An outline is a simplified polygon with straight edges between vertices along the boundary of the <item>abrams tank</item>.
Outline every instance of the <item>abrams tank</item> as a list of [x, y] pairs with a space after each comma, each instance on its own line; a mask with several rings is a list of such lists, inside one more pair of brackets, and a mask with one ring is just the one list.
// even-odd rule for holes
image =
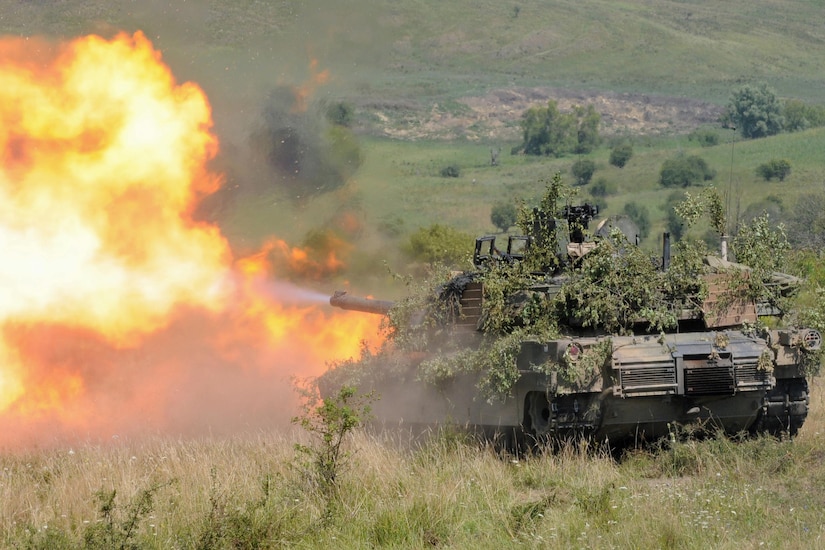
[[656, 440], [685, 425], [705, 432], [794, 435], [804, 423], [809, 405], [807, 377], [819, 368], [822, 338], [815, 329], [796, 326], [786, 308], [800, 281], [793, 277], [745, 266], [705, 252], [701, 246], [678, 243], [672, 247], [667, 233], [663, 236], [662, 257], [650, 257], [618, 230], [590, 239], [588, 225], [599, 212], [588, 203], [557, 208], [558, 188], [550, 188], [541, 206], [521, 217], [525, 235], [511, 236], [500, 250], [493, 235], [476, 239], [472, 270], [453, 274], [429, 292], [393, 303], [336, 293], [329, 301], [334, 306], [387, 316], [388, 340], [385, 348], [341, 363], [318, 379], [322, 397], [347, 384], [380, 395], [373, 409], [377, 421], [386, 425], [419, 426], [453, 425], [504, 439], [508, 445], [525, 439], [552, 440], [585, 437], [607, 442], [614, 448]]

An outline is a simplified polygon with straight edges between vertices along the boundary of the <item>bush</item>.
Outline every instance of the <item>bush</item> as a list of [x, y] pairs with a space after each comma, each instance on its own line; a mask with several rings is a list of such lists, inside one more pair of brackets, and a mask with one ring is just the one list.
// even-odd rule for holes
[[594, 161], [586, 159], [579, 159], [571, 166], [571, 171], [576, 180], [576, 185], [585, 185], [589, 183], [596, 168]]
[[649, 235], [651, 222], [648, 210], [644, 205], [641, 205], [634, 201], [632, 201], [625, 204], [624, 209], [624, 213], [637, 225], [639, 232], [639, 238], [644, 239]]
[[468, 258], [472, 248], [473, 238], [451, 227], [438, 224], [435, 224], [425, 228], [421, 228], [412, 235], [406, 247], [407, 253], [416, 260], [431, 263], [439, 262], [449, 265], [458, 265]]
[[491, 212], [491, 221], [495, 227], [499, 229], [502, 233], [505, 232], [517, 222], [518, 210], [514, 204], [510, 203], [497, 203], [493, 205]]
[[687, 187], [694, 184], [713, 179], [716, 174], [707, 164], [705, 160], [695, 155], [689, 156], [679, 156], [665, 161], [662, 166], [660, 173], [660, 184], [666, 187]]
[[801, 131], [809, 128], [818, 127], [825, 125], [825, 106], [817, 105], [810, 105], [800, 100], [787, 100], [784, 104], [782, 112], [785, 120], [785, 130], [789, 132]]
[[610, 164], [619, 168], [623, 168], [633, 155], [633, 148], [632, 144], [628, 142], [617, 144], [611, 151], [609, 161]]
[[717, 145], [719, 143], [720, 139], [718, 132], [708, 128], [703, 129], [697, 129], [690, 133], [688, 137], [689, 141], [696, 141], [701, 147], [709, 147]]
[[791, 172], [791, 165], [789, 161], [785, 159], [773, 159], [768, 162], [762, 164], [757, 167], [756, 172], [758, 176], [762, 177], [765, 181], [769, 181], [776, 177], [781, 183]]
[[590, 188], [590, 194], [595, 197], [603, 197], [615, 194], [617, 191], [617, 185], [613, 182], [609, 182], [604, 178], [599, 178]]
[[441, 176], [446, 178], [449, 177], [455, 178], [460, 177], [460, 167], [455, 164], [451, 164], [441, 169], [440, 174]]
[[335, 395], [322, 399], [313, 388], [296, 388], [303, 399], [301, 415], [293, 418], [292, 422], [300, 426], [316, 439], [314, 447], [295, 443], [295, 449], [306, 459], [304, 466], [307, 473], [314, 477], [323, 491], [329, 495], [336, 491], [340, 480], [340, 476], [353, 452], [344, 450], [343, 444], [351, 432], [370, 418], [371, 404], [375, 399], [374, 393], [359, 394], [356, 388], [351, 386], [342, 386]]
[[351, 127], [354, 119], [354, 108], [351, 104], [344, 102], [336, 102], [329, 105], [326, 110], [326, 118], [331, 124], [346, 127]]

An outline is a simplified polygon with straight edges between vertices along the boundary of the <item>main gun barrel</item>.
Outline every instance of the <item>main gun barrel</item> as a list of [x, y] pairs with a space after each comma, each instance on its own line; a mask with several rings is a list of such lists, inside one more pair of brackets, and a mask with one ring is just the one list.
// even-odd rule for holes
[[394, 304], [394, 301], [380, 300], [369, 298], [362, 298], [348, 295], [346, 291], [336, 291], [329, 299], [330, 305], [343, 309], [383, 315], [387, 314], [390, 309]]

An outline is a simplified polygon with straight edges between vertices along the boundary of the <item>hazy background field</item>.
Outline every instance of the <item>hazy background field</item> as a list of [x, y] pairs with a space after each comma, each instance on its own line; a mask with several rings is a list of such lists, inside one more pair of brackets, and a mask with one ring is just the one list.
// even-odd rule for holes
[[[526, 108], [555, 99], [561, 107], [592, 103], [600, 112], [605, 146], [589, 156], [598, 163], [595, 177], [615, 183], [618, 194], [603, 201], [605, 215], [617, 214], [630, 199], [649, 208], [653, 225], [646, 247], [655, 250], [663, 226], [665, 198], [671, 193], [656, 183], [662, 161], [682, 151], [701, 155], [717, 172], [716, 185], [734, 196], [738, 210], [774, 194], [790, 208], [798, 195], [817, 187], [822, 179], [821, 129], [735, 144], [732, 131], [720, 129], [716, 121], [735, 85], [766, 82], [783, 98], [797, 98], [816, 104], [825, 103], [825, 32], [818, 23], [821, 7], [817, 2], [568, 2], [346, 2], [201, 2], [1, 2], [0, 33], [70, 37], [84, 33], [145, 32], [180, 81], [194, 80], [208, 93], [222, 150], [215, 167], [226, 175], [225, 192], [209, 212], [241, 254], [253, 250], [272, 234], [300, 246], [312, 231], [340, 225], [342, 213], [357, 218], [357, 227], [345, 236], [355, 247], [346, 279], [361, 293], [383, 283], [370, 274], [386, 260], [398, 271], [405, 271], [405, 260], [395, 253], [405, 238], [417, 228], [444, 222], [471, 235], [495, 231], [488, 216], [493, 202], [538, 195], [542, 179], [571, 166], [575, 158], [539, 159], [508, 155], [521, 138], [517, 122]], [[345, 186], [334, 192], [309, 194], [267, 166], [254, 139], [269, 112], [288, 112], [294, 105], [280, 105], [297, 90], [306, 95], [306, 115], [289, 123], [306, 126], [309, 145], [323, 106], [341, 100], [355, 106], [354, 125], [363, 162]], [[774, 157], [786, 157], [793, 165], [792, 177], [780, 184], [763, 182], [753, 171], [758, 164]], [[636, 155], [621, 171], [607, 163], [611, 138], [632, 136]], [[704, 150], [685, 136], [696, 127], [718, 128], [720, 144]], [[462, 168], [458, 179], [441, 178], [438, 171], [450, 163]], [[500, 166], [490, 167], [490, 149], [501, 149]]]
[[[87, 33], [145, 32], [179, 81], [196, 81], [209, 97], [221, 150], [213, 168], [225, 174], [224, 190], [202, 213], [219, 225], [239, 256], [251, 252], [273, 235], [303, 247], [318, 230], [333, 230], [348, 242], [347, 270], [330, 277], [298, 282], [327, 294], [344, 285], [356, 292], [399, 297], [405, 290], [387, 271], [411, 273], [410, 260], [400, 252], [412, 232], [438, 222], [472, 235], [494, 232], [489, 208], [498, 201], [537, 197], [555, 171], [567, 173], [574, 160], [510, 156], [510, 149], [521, 140], [517, 122], [525, 108], [555, 99], [563, 106], [593, 103], [602, 114], [605, 145], [589, 156], [618, 192], [604, 201], [605, 214], [619, 213], [632, 200], [649, 208], [654, 228], [644, 246], [656, 251], [670, 191], [656, 183], [662, 161], [682, 151], [701, 155], [717, 172], [716, 185], [730, 193], [738, 211], [774, 194], [790, 209], [801, 194], [821, 189], [825, 173], [825, 128], [744, 142], [715, 122], [735, 85], [766, 82], [781, 96], [825, 105], [825, 29], [822, 25], [823, 1], [514, 1], [260, 1], [114, 2], [0, 0], [0, 35], [70, 38]], [[292, 445], [306, 434], [278, 432], [234, 439], [120, 441], [10, 453], [0, 457], [0, 545], [17, 548], [102, 547], [113, 542], [154, 548], [389, 547], [539, 547], [800, 548], [823, 547], [821, 514], [824, 485], [822, 383], [815, 381], [811, 414], [797, 441], [687, 442], [654, 454], [641, 452], [621, 462], [569, 452], [557, 456], [501, 457], [489, 449], [445, 435], [430, 446], [412, 448], [359, 432], [353, 444], [356, 453], [334, 510], [298, 467]], [[341, 100], [355, 106], [354, 132], [363, 162], [342, 187], [320, 193], [267, 166], [256, 138], [269, 115], [281, 113], [301, 128], [310, 147], [324, 106]], [[761, 181], [753, 169], [776, 156], [790, 160], [794, 171], [783, 183]], [[622, 137], [634, 140], [634, 157], [623, 170], [608, 165], [609, 143]], [[705, 149], [686, 136], [695, 128], [716, 128], [721, 143]], [[442, 178], [440, 170], [451, 163], [462, 168], [459, 178]], [[294, 99], [306, 95], [305, 115], [291, 113]], [[501, 149], [499, 166], [490, 166], [490, 149]], [[309, 163], [325, 161], [322, 150]]]

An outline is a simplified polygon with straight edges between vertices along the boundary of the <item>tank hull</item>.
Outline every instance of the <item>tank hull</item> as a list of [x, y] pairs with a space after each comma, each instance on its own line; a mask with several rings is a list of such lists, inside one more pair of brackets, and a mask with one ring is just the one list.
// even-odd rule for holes
[[[562, 439], [585, 437], [609, 443], [613, 447], [644, 444], [684, 429], [696, 432], [795, 434], [804, 422], [809, 407], [807, 380], [800, 374], [798, 350], [737, 331], [711, 331], [663, 336], [592, 338], [524, 343], [518, 358], [519, 376], [507, 395], [485, 400], [479, 391], [479, 374], [463, 373], [435, 385], [418, 380], [418, 363], [409, 363], [409, 371], [382, 380], [371, 387], [381, 398], [372, 408], [377, 422], [382, 425], [416, 428], [450, 425], [489, 435], [499, 434], [507, 439]], [[600, 370], [574, 380], [566, 379], [557, 371], [548, 371], [546, 366], [562, 360], [572, 344], [584, 353], [607, 341], [611, 351]]]

